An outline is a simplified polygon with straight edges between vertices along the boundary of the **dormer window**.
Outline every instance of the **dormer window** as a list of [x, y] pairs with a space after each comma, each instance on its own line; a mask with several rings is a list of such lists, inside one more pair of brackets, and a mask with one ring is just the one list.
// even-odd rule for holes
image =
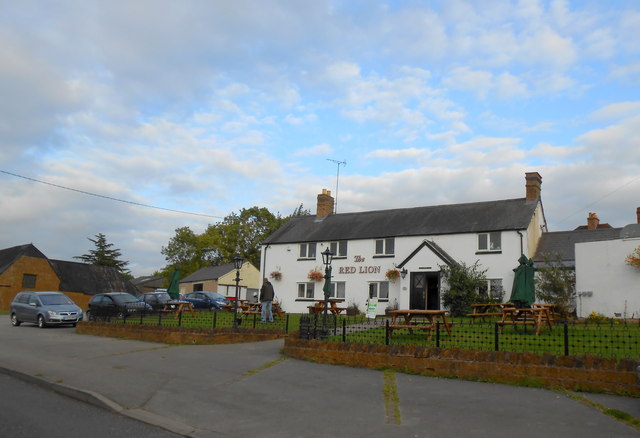
[[488, 233], [478, 233], [478, 252], [501, 252], [501, 232], [492, 232]]
[[301, 243], [299, 247], [299, 259], [311, 259], [315, 260], [316, 258], [316, 243]]

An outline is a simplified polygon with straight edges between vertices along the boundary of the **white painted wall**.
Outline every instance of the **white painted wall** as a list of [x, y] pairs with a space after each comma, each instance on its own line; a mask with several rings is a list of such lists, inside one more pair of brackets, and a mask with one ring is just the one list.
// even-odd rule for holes
[[[375, 239], [359, 240], [352, 240], [348, 242], [347, 258], [333, 260], [333, 281], [344, 281], [346, 285], [345, 306], [354, 301], [363, 311], [368, 297], [368, 283], [372, 281], [385, 281], [386, 271], [401, 263], [426, 239], [434, 242], [456, 260], [470, 265], [479, 259], [480, 269], [488, 269], [486, 276], [493, 279], [502, 278], [505, 291], [505, 300], [509, 299], [514, 275], [513, 269], [517, 267], [521, 249], [521, 238], [516, 231], [503, 231], [502, 236], [502, 253], [476, 254], [477, 244], [477, 233], [395, 238], [395, 257], [374, 257], [375, 247]], [[327, 242], [318, 242], [315, 260], [298, 260], [299, 248], [298, 243], [270, 245], [262, 248], [262, 257], [263, 275], [268, 276], [273, 271], [282, 272], [282, 278], [278, 281], [271, 279], [276, 295], [287, 312], [298, 313], [306, 313], [311, 302], [297, 298], [297, 283], [308, 281], [307, 277], [308, 271], [315, 268], [324, 272], [321, 254], [327, 247]], [[438, 264], [445, 264], [428, 248], [423, 248], [405, 267], [410, 272], [439, 272]], [[399, 279], [390, 284], [389, 301], [397, 299], [400, 308], [409, 308], [410, 274], [404, 279]], [[323, 299], [322, 282], [316, 284], [314, 299]], [[524, 253], [528, 256], [528, 232], [522, 232]], [[378, 312], [383, 315], [387, 303], [379, 303]], [[356, 268], [356, 273], [346, 273], [346, 268]], [[368, 274], [368, 267], [375, 267], [377, 272]], [[355, 256], [363, 257], [364, 261], [356, 262]]]
[[[625, 259], [640, 243], [639, 238], [595, 242], [579, 243], [575, 246], [576, 264], [576, 289], [578, 293], [577, 310], [579, 317], [586, 317], [592, 312], [597, 312], [609, 317], [615, 317], [618, 313], [621, 317], [632, 318], [640, 318], [640, 270], [626, 264]], [[582, 292], [593, 292], [591, 297], [579, 297]]]

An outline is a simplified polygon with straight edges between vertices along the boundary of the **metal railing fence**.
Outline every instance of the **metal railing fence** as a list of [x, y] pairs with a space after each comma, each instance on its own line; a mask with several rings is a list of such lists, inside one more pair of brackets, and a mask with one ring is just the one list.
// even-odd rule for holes
[[367, 318], [329, 315], [328, 333], [323, 336], [322, 329], [322, 317], [317, 315], [302, 315], [300, 319], [300, 338], [315, 339], [337, 342], [351, 342], [367, 344], [406, 345], [445, 348], [456, 348], [489, 351], [524, 352], [541, 354], [548, 353], [556, 355], [590, 355], [607, 358], [640, 358], [640, 323], [621, 320], [598, 323], [587, 323], [572, 321], [557, 322], [550, 327], [544, 326], [537, 336], [533, 326], [500, 326], [497, 321], [474, 321], [468, 318], [454, 318], [450, 335], [441, 322], [436, 323], [432, 331], [405, 328], [390, 330], [388, 317]]

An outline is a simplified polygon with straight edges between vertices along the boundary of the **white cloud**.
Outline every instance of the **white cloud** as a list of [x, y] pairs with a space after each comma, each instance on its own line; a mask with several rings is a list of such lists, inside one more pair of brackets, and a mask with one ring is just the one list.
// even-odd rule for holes
[[310, 147], [299, 149], [292, 155], [297, 156], [313, 156], [328, 155], [333, 152], [333, 148], [328, 144], [319, 144]]

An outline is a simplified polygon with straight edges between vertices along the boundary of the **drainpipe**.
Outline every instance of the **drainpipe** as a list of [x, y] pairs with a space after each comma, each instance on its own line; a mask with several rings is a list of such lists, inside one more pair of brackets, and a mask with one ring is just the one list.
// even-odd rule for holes
[[525, 254], [524, 253], [523, 250], [523, 235], [521, 231], [517, 230], [516, 231], [520, 237], [520, 243], [521, 255]]
[[263, 254], [264, 254], [262, 270], [263, 274], [262, 278], [267, 278], [266, 270], [267, 252], [268, 248], [270, 248], [270, 245], [266, 245], [265, 247], [264, 245], [264, 250]]

